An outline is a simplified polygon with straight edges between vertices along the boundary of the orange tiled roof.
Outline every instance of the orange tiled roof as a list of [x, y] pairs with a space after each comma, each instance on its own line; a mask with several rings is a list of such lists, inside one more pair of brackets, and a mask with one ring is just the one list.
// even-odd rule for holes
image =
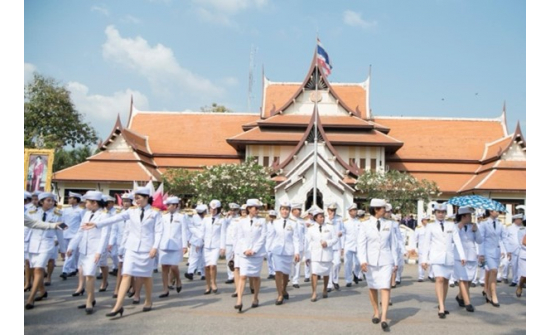
[[[141, 167], [144, 166], [136, 162], [123, 162], [119, 161], [115, 162], [91, 161], [87, 161], [85, 162], [54, 173], [52, 179], [57, 180], [86, 181], [130, 181], [134, 180], [139, 181], [146, 181], [150, 180], [150, 175]], [[145, 167], [146, 170], [152, 174], [158, 182], [160, 175], [153, 171], [153, 169]]]
[[89, 157], [88, 160], [93, 161], [105, 161], [103, 160], [112, 161], [117, 161], [121, 160], [128, 161], [136, 161], [137, 159], [133, 152], [126, 152], [106, 151], [100, 151], [100, 152], [94, 155]]
[[237, 158], [232, 159], [228, 158], [213, 158], [191, 157], [156, 157], [155, 161], [160, 169], [165, 168], [200, 168], [203, 166], [209, 166], [223, 164], [236, 164], [241, 162], [241, 160]]
[[242, 125], [258, 119], [258, 114], [214, 113], [174, 113], [152, 112], [139, 112], [132, 117], [130, 126], [131, 130], [143, 134], [147, 134], [149, 147], [154, 154], [201, 154], [238, 156], [236, 150], [225, 140], [241, 132]]
[[388, 162], [390, 169], [402, 171], [415, 172], [445, 172], [464, 173], [468, 173], [472, 174], [479, 168], [479, 164], [443, 163], [429, 163], [407, 162]]
[[148, 148], [147, 145], [147, 139], [143, 136], [131, 130], [125, 128], [125, 129], [122, 130], [122, 134], [123, 134], [125, 139], [128, 143], [130, 145], [135, 149], [146, 153], [151, 153]]
[[366, 107], [366, 95], [367, 93], [365, 89], [359, 85], [347, 85], [343, 86], [333, 83], [331, 85], [337, 95], [354, 111], [358, 111], [361, 118], [366, 118], [366, 113], [365, 109]]
[[[321, 121], [324, 127], [335, 126], [364, 126], [371, 127], [374, 125], [370, 122], [354, 116], [320, 116]], [[311, 115], [275, 115], [267, 119], [256, 122], [258, 126], [273, 125], [283, 124], [302, 125], [307, 126], [311, 119]]]
[[513, 140], [511, 135], [508, 136], [489, 144], [486, 144], [486, 150], [481, 160], [485, 160], [497, 157], [499, 157], [505, 149], [507, 149]]
[[398, 159], [430, 159], [439, 160], [443, 159], [466, 160], [480, 160], [485, 148], [484, 143], [492, 142], [504, 136], [504, 131], [500, 120], [494, 120], [486, 121], [462, 119], [393, 118], [377, 117], [374, 121], [390, 128], [389, 135], [403, 142], [403, 147], [389, 160]]
[[454, 193], [462, 187], [467, 181], [471, 179], [472, 175], [468, 174], [439, 173], [425, 173], [411, 172], [410, 174], [415, 177], [419, 181], [423, 179], [434, 181], [436, 182], [441, 192], [447, 192]]
[[526, 170], [493, 170], [484, 172], [478, 175], [461, 188], [459, 192], [465, 192], [477, 190], [497, 190], [520, 191], [526, 191]]

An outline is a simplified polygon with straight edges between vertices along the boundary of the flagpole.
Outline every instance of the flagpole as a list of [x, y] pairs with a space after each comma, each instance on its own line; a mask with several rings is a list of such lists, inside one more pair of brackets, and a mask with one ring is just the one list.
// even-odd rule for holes
[[317, 124], [318, 126], [318, 83], [320, 76], [320, 72], [318, 64], [318, 35], [317, 33], [315, 52], [315, 58], [317, 75], [315, 77], [315, 87], [314, 110], [314, 168], [313, 175], [314, 173], [313, 203], [317, 206], [317, 166], [318, 162], [317, 160], [318, 150], [317, 145], [318, 147], [318, 139], [317, 135], [318, 131]]

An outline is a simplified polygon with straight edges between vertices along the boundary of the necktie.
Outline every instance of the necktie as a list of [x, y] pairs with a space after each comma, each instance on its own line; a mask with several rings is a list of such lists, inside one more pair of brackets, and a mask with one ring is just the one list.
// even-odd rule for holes
[[89, 221], [91, 221], [95, 214], [95, 212], [92, 212], [92, 213], [90, 217]]
[[142, 221], [144, 217], [144, 208], [143, 207], [141, 208], [140, 221]]
[[493, 226], [496, 231], [496, 221], [493, 220]]
[[465, 225], [464, 227], [465, 231], [467, 231], [467, 227], [469, 226]]
[[254, 225], [253, 224], [253, 220], [251, 218], [250, 222], [250, 226]]
[[283, 230], [286, 226], [286, 219], [284, 219], [283, 224]]
[[171, 217], [170, 222], [171, 224], [173, 220], [173, 213], [171, 213]]
[[440, 221], [441, 229], [443, 233], [444, 231], [444, 226], [443, 221]]
[[42, 217], [42, 221], [46, 222], [47, 214], [48, 213], [44, 212]]
[[319, 230], [320, 234], [322, 231], [322, 227], [323, 226], [319, 225]]
[[381, 221], [377, 220], [377, 228], [379, 232], [380, 230], [380, 225], [381, 227], [380, 223], [380, 222]]
[[214, 225], [215, 219], [215, 217], [213, 217], [212, 220], [212, 225]]

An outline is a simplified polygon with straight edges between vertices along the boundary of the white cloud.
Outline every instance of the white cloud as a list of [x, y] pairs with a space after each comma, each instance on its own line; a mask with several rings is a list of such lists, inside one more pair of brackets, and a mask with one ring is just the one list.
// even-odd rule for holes
[[160, 44], [151, 47], [146, 40], [139, 36], [132, 38], [125, 38], [121, 37], [118, 30], [112, 26], [108, 26], [105, 31], [108, 40], [103, 45], [103, 57], [107, 60], [133, 71], [147, 79], [155, 94], [167, 98], [174, 96], [174, 94], [187, 94], [186, 98], [198, 98], [201, 100], [208, 97], [209, 99], [221, 97], [224, 93], [224, 89], [215, 85], [209, 80], [200, 76], [181, 66], [175, 57], [171, 49]]
[[94, 94], [89, 94], [89, 88], [85, 85], [78, 82], [70, 82], [65, 86], [71, 93], [71, 97], [76, 108], [79, 112], [85, 115], [85, 122], [89, 122], [98, 132], [98, 136], [104, 139], [108, 136], [114, 125], [116, 120], [117, 114], [120, 114], [123, 125], [125, 125], [129, 114], [131, 97], [133, 96], [134, 106], [140, 110], [149, 110], [149, 105], [148, 98], [142, 93], [128, 89], [124, 91], [118, 91], [109, 96]]
[[106, 16], [109, 16], [110, 14], [108, 9], [104, 6], [92, 6], [91, 9], [91, 11], [95, 11], [100, 13]]
[[239, 84], [239, 80], [235, 77], [225, 77], [221, 79], [221, 83], [225, 86], [232, 87], [236, 86]]
[[141, 20], [129, 14], [127, 14], [120, 20], [125, 23], [130, 23], [137, 24], [141, 23]]
[[33, 77], [33, 73], [37, 71], [37, 70], [36, 66], [30, 63], [24, 63], [24, 83], [26, 84], [32, 81]]
[[226, 14], [214, 11], [211, 11], [201, 7], [196, 9], [196, 12], [198, 16], [202, 21], [221, 25], [229, 27], [234, 27], [234, 28], [238, 27], [237, 23], [227, 16]]
[[367, 29], [373, 27], [377, 25], [377, 21], [367, 21], [362, 18], [362, 14], [358, 12], [355, 12], [350, 10], [346, 10], [343, 14], [343, 19], [345, 24], [356, 27], [361, 27], [359, 28]]
[[232, 17], [240, 12], [250, 8], [262, 8], [268, 4], [268, 0], [222, 0], [224, 1], [216, 0], [192, 0], [199, 7], [195, 10], [201, 20], [208, 22], [213, 23], [236, 28], [238, 25], [236, 21], [234, 21]]

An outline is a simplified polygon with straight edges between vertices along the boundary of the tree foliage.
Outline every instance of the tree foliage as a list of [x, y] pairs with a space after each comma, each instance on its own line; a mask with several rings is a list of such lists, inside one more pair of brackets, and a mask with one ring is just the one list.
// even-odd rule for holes
[[240, 204], [244, 203], [248, 198], [255, 198], [259, 199], [266, 204], [273, 205], [274, 201], [274, 190], [275, 182], [271, 180], [270, 175], [268, 170], [255, 162], [252, 158], [241, 164], [224, 164], [206, 167], [201, 171], [188, 171], [181, 169], [169, 169], [164, 175], [164, 182], [168, 193], [184, 196], [187, 194], [192, 194], [191, 202], [198, 202], [207, 203], [213, 199], [219, 199], [226, 208], [228, 203], [233, 202]]
[[384, 199], [390, 202], [395, 210], [396, 207], [403, 213], [412, 213], [416, 212], [417, 204], [417, 200], [423, 200], [426, 205], [433, 197], [440, 195], [439, 188], [435, 182], [424, 179], [420, 181], [408, 173], [395, 170], [391, 170], [384, 173], [369, 171], [366, 172], [359, 177], [356, 184], [356, 189], [371, 198], [379, 198]]
[[200, 108], [201, 110], [201, 112], [214, 113], [229, 113], [233, 112], [233, 111], [223, 105], [219, 105], [216, 103], [212, 103], [211, 106], [204, 106]]
[[70, 96], [70, 92], [52, 78], [42, 76], [42, 75], [35, 73], [33, 81], [26, 85], [24, 91], [25, 100], [24, 107], [24, 147], [30, 147], [61, 148], [68, 145], [74, 147], [79, 144], [84, 145], [88, 145], [95, 144], [98, 140], [95, 129], [89, 124], [84, 122], [83, 117], [75, 108]]
[[71, 150], [67, 150], [63, 148], [58, 149], [55, 151], [53, 168], [53, 172], [55, 172], [83, 162], [94, 153], [92, 151], [89, 147], [80, 147]]

